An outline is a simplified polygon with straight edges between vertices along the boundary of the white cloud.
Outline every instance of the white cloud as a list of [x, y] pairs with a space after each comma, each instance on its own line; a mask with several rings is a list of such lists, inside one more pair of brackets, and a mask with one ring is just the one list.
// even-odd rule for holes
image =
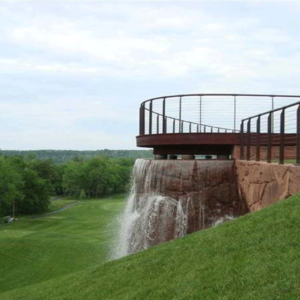
[[75, 135], [73, 130], [69, 130], [59, 131], [55, 129], [45, 130], [27, 130], [23, 132], [16, 131], [12, 133], [10, 132], [0, 132], [0, 138], [2, 142], [1, 150], [17, 150], [55, 149], [70, 150], [68, 149], [85, 150], [94, 150], [106, 148], [108, 144], [110, 149], [133, 149], [134, 138], [130, 134], [126, 135], [110, 134], [106, 132], [87, 132], [83, 130], [78, 130]]
[[[300, 59], [299, 34], [295, 28], [300, 25], [298, 15], [293, 15], [292, 4], [281, 4], [278, 8], [270, 3], [266, 14], [260, 4], [246, 3], [202, 3], [182, 1], [175, 4], [151, 1], [133, 2], [82, 1], [75, 4], [49, 2], [22, 2], [0, 5], [0, 73], [1, 78], [0, 103], [0, 124], [4, 145], [17, 145], [22, 139], [21, 133], [38, 148], [48, 147], [42, 137], [43, 131], [55, 147], [76, 147], [76, 142], [83, 150], [82, 144], [93, 148], [108, 147], [126, 142], [117, 134], [110, 135], [96, 127], [97, 134], [82, 129], [79, 124], [95, 121], [103, 124], [112, 120], [122, 129], [128, 128], [127, 138], [136, 136], [137, 114], [133, 107], [141, 99], [166, 93], [197, 92], [273, 92], [296, 93], [299, 86]], [[10, 124], [15, 120], [15, 124], [26, 131], [18, 132], [16, 128], [9, 127], [10, 133], [5, 133], [4, 119]], [[40, 85], [46, 90], [47, 94], [43, 96]], [[67, 143], [63, 138], [63, 133], [68, 134]], [[134, 146], [134, 139], [130, 139], [130, 145]], [[32, 99], [43, 99], [41, 103]], [[55, 140], [55, 131], [59, 133]], [[31, 99], [28, 103], [23, 99]], [[280, 9], [286, 6], [287, 10]]]
[[23, 122], [24, 120], [24, 125], [31, 123], [35, 124], [38, 123], [42, 125], [51, 126], [58, 124], [60, 126], [69, 126], [74, 125], [77, 121], [102, 120], [118, 121], [129, 122], [123, 109], [121, 110], [115, 107], [111, 107], [103, 101], [99, 100], [91, 100], [87, 101], [84, 99], [53, 99], [49, 100], [43, 100], [40, 102], [33, 101], [29, 102], [28, 101], [19, 103], [16, 106], [14, 102], [5, 101], [1, 101], [0, 120], [9, 120], [16, 119]]

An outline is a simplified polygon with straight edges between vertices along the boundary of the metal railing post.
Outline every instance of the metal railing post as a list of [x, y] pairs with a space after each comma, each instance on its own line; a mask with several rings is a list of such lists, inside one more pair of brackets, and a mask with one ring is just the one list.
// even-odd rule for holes
[[280, 145], [279, 162], [280, 164], [284, 164], [285, 145], [285, 109], [282, 109], [282, 111], [280, 117]]
[[182, 113], [181, 115], [182, 111], [182, 97], [180, 97], [179, 102], [179, 121], [181, 124]]
[[240, 159], [243, 160], [244, 160], [244, 121], [241, 122], [240, 131], [240, 135], [241, 133], [240, 138]]
[[260, 136], [261, 138], [260, 134], [261, 128], [260, 129], [261, 125], [261, 116], [258, 116], [257, 121], [256, 127], [257, 131], [256, 138], [256, 161], [260, 161]]
[[150, 101], [149, 112], [149, 133], [151, 136], [152, 132], [152, 106], [153, 108], [152, 100]]
[[272, 117], [273, 113], [271, 112], [268, 117], [268, 127], [267, 144], [267, 155], [266, 159], [269, 164], [271, 162], [272, 150]]
[[[272, 133], [274, 133], [274, 116], [272, 113]], [[274, 98], [272, 95], [271, 100], [272, 98], [272, 104], [271, 105], [272, 109], [270, 110], [274, 110]]]
[[140, 118], [139, 129], [140, 135], [144, 135], [145, 133], [145, 110], [144, 105], [143, 103], [140, 107]]
[[166, 102], [164, 97], [163, 102], [163, 121], [162, 126], [163, 124], [162, 128], [163, 126], [162, 130], [165, 135], [166, 132], [166, 119], [165, 121], [166, 115], [166, 111], [165, 113], [166, 109]]
[[175, 118], [173, 121], [173, 133], [175, 133]]
[[159, 115], [157, 115], [157, 121], [156, 119], [157, 123], [156, 133], [159, 134]]
[[200, 96], [200, 115], [199, 122], [201, 125], [202, 121], [202, 96]]
[[189, 127], [189, 133], [191, 133], [192, 129], [192, 124], [190, 122]]
[[247, 124], [247, 155], [246, 159], [249, 160], [250, 160], [251, 148], [251, 118], [249, 118]]
[[299, 104], [297, 109], [296, 124], [296, 164], [299, 165], [300, 165], [300, 104]]
[[234, 96], [234, 133], [236, 130], [236, 96]]

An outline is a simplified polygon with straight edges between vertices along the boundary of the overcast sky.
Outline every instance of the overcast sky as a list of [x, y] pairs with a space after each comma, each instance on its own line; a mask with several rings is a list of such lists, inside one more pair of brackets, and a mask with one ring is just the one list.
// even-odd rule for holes
[[135, 149], [135, 137], [138, 133], [138, 110], [140, 102], [148, 98], [167, 94], [218, 92], [300, 94], [300, 4], [293, 2], [245, 2], [224, 1], [220, 2], [158, 1], [121, 2], [109, 1], [0, 1], [0, 149], [110, 149]]

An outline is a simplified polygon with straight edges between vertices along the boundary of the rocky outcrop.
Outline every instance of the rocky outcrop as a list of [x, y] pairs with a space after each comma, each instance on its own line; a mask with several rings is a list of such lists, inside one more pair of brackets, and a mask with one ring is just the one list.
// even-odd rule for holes
[[224, 221], [268, 206], [293, 194], [300, 192], [300, 166], [271, 164], [261, 162], [220, 160], [154, 160], [138, 159], [133, 170], [132, 190], [127, 202], [126, 209], [120, 221], [120, 227], [119, 246], [113, 258], [118, 258], [185, 235], [214, 225]]
[[144, 166], [143, 171], [135, 175], [137, 196], [153, 194], [171, 198], [177, 201], [181, 201], [183, 207], [188, 207], [188, 233], [211, 226], [217, 220], [225, 215], [236, 216], [245, 212], [245, 205], [240, 201], [236, 179], [234, 162], [227, 160], [222, 161], [210, 160], [165, 160], [161, 161], [153, 160], [144, 160]]
[[132, 192], [128, 200], [122, 223], [120, 238], [124, 247], [120, 251], [118, 257], [142, 250], [154, 245], [212, 226], [227, 219], [233, 218], [247, 212], [247, 206], [240, 201], [233, 161], [199, 160], [154, 160], [138, 159], [133, 170], [133, 185]]
[[237, 160], [235, 163], [236, 168], [237, 180], [239, 190], [240, 198], [247, 204], [249, 211], [255, 211], [268, 206], [278, 201], [300, 192], [300, 167], [292, 165], [281, 165], [273, 163], [246, 161]]

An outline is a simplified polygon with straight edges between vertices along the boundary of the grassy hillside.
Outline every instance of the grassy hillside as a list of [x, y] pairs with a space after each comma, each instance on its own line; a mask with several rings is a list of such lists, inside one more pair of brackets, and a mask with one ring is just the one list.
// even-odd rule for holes
[[[93, 200], [75, 201], [77, 204], [64, 211], [59, 212], [48, 216], [33, 219], [23, 218], [16, 222], [11, 224], [0, 225], [0, 293], [6, 291], [19, 288], [53, 278], [55, 278], [100, 264], [105, 261], [108, 254], [108, 244], [113, 234], [113, 226], [108, 226], [122, 207], [124, 203], [124, 196], [119, 195], [113, 198]], [[51, 210], [59, 209], [64, 205], [75, 202], [63, 199], [52, 202], [50, 206]]]
[[294, 196], [262, 211], [248, 215], [216, 227], [158, 246], [134, 255], [61, 278], [6, 293], [0, 295], [2, 300], [34, 299], [83, 299], [87, 300], [98, 299], [209, 299], [300, 299], [300, 196]]

